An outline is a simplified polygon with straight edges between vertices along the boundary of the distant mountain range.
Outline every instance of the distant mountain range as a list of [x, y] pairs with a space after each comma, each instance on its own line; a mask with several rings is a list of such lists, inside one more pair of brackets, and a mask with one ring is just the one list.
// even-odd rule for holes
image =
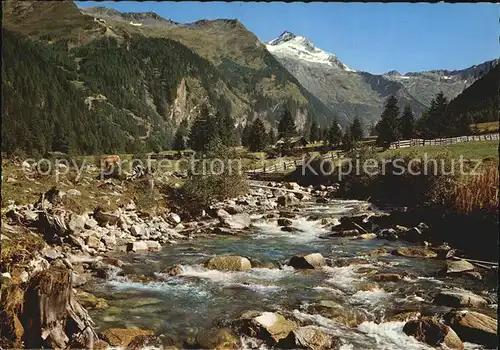
[[[35, 50], [40, 66], [47, 66], [54, 76], [51, 88], [76, 100], [74, 110], [86, 108], [86, 112], [65, 115], [64, 124], [80, 123], [85, 114], [104, 121], [128, 142], [117, 145], [116, 151], [126, 146], [134, 150], [141, 141], [148, 147], [167, 147], [175, 130], [183, 120], [193, 120], [202, 101], [207, 101], [215, 108], [234, 117], [236, 135], [248, 121], [260, 116], [267, 126], [275, 128], [285, 108], [291, 111], [299, 131], [307, 131], [313, 119], [323, 126], [329, 125], [335, 115], [343, 127], [356, 116], [363, 118], [366, 127], [379, 118], [385, 101], [391, 95], [396, 95], [402, 104], [410, 104], [418, 115], [427, 108], [437, 92], [443, 90], [447, 97], [453, 98], [474, 82], [480, 71], [488, 71], [496, 63], [492, 61], [458, 71], [433, 71], [401, 75], [394, 71], [379, 75], [356, 71], [350, 68], [335, 56], [316, 47], [306, 38], [286, 32], [268, 43], [263, 43], [236, 19], [206, 20], [183, 24], [162, 17], [153, 12], [139, 13], [125, 13], [102, 7], [79, 9], [73, 2], [11, 1], [2, 3], [4, 33], [15, 33], [8, 36], [9, 43], [16, 46], [15, 50], [6, 50], [4, 61], [16, 67], [2, 82], [7, 85], [22, 82], [38, 74], [23, 57], [23, 50]], [[26, 108], [57, 119], [60, 112], [53, 105], [29, 99], [33, 93], [50, 100], [50, 89], [34, 80], [33, 92], [14, 89], [10, 99], [3, 101], [8, 114], [22, 130], [22, 120], [29, 120], [17, 106], [22, 100]], [[37, 147], [46, 149], [56, 127], [52, 122], [45, 125], [47, 139]], [[73, 146], [82, 152], [92, 152], [82, 139]], [[36, 42], [36, 48], [16, 36]], [[95, 130], [95, 139], [101, 142], [100, 132]], [[111, 142], [107, 147], [110, 152], [115, 150]]]
[[402, 105], [409, 104], [418, 117], [429, 106], [431, 101], [439, 91], [443, 91], [448, 98], [452, 99], [473, 83], [479, 76], [481, 72], [487, 72], [497, 61], [490, 61], [462, 70], [452, 71], [442, 70], [413, 73], [402, 75], [394, 70], [381, 75], [355, 71], [342, 62], [333, 54], [324, 51], [316, 47], [307, 38], [285, 31], [278, 38], [271, 41], [266, 44], [267, 49], [297, 78], [302, 85], [316, 96], [324, 103], [338, 116], [344, 116], [350, 120], [355, 116], [359, 116], [368, 123], [376, 121], [380, 116], [386, 99], [393, 94], [397, 97]]

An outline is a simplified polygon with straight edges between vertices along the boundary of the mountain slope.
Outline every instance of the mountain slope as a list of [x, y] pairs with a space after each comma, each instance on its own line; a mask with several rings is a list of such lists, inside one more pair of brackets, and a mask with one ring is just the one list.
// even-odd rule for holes
[[[322, 124], [326, 124], [331, 116], [331, 110], [301, 85], [299, 81], [283, 67], [267, 50], [254, 34], [249, 31], [237, 20], [202, 20], [188, 24], [181, 24], [162, 18], [155, 14], [149, 16], [133, 13], [119, 13], [113, 10], [111, 16], [108, 9], [99, 7], [82, 9], [84, 13], [103, 19], [114, 28], [118, 28], [141, 35], [151, 37], [164, 37], [177, 40], [192, 49], [201, 56], [211, 61], [235, 92], [246, 104], [248, 108], [247, 113], [242, 117], [242, 121], [256, 117], [262, 117], [268, 124], [276, 126], [276, 121], [282, 116], [284, 106], [291, 110], [299, 130], [307, 129], [313, 116]], [[132, 25], [130, 18], [134, 18]]]
[[500, 104], [499, 95], [500, 97], [500, 66], [496, 62], [485, 69], [489, 69], [486, 73], [449, 103], [448, 109], [451, 114], [458, 116], [468, 114], [474, 123], [497, 121], [499, 120]]
[[[267, 49], [297, 78], [299, 82], [316, 96], [337, 114], [351, 120], [356, 116], [361, 117], [367, 126], [379, 118], [386, 100], [390, 95], [395, 95], [398, 99], [401, 106], [409, 104], [418, 117], [429, 106], [431, 101], [439, 91], [443, 91], [448, 98], [453, 98], [473, 82], [476, 77], [473, 68], [459, 71], [436, 71], [416, 73], [409, 73], [405, 75], [392, 71], [382, 75], [376, 75], [365, 72], [358, 72], [350, 68], [339, 60], [335, 55], [317, 48], [307, 39], [286, 31], [276, 39], [266, 44]], [[482, 70], [487, 63], [477, 66], [477, 70]]]

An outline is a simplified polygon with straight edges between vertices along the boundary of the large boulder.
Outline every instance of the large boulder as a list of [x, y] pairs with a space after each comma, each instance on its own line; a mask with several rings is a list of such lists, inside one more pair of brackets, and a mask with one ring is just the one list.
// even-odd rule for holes
[[482, 345], [489, 348], [497, 348], [498, 344], [497, 329], [497, 321], [491, 317], [477, 312], [463, 310], [459, 311], [458, 310], [447, 313], [444, 317], [445, 323], [452, 327], [453, 330], [459, 335], [461, 339], [465, 341]]
[[288, 337], [292, 331], [296, 330], [298, 327], [296, 323], [287, 319], [279, 313], [271, 312], [249, 311], [242, 314], [240, 318], [236, 322], [236, 326], [240, 332], [248, 336], [263, 340], [268, 346], [275, 346], [279, 341]]
[[291, 258], [288, 265], [293, 267], [297, 269], [316, 269], [326, 265], [324, 257], [319, 253], [313, 253], [305, 255], [297, 255]]
[[291, 332], [286, 338], [281, 340], [277, 345], [278, 348], [293, 349], [310, 349], [314, 350], [333, 349], [340, 349], [342, 344], [340, 339], [324, 332], [319, 327], [313, 326], [304, 326], [306, 327], [301, 327]]
[[445, 345], [451, 349], [464, 349], [464, 346], [461, 340], [451, 327], [441, 323], [434, 318], [426, 317], [416, 320], [411, 320], [406, 323], [403, 328], [403, 332], [408, 335], [414, 337], [419, 341], [426, 343], [432, 346], [440, 346]]
[[459, 290], [443, 290], [436, 295], [434, 299], [434, 304], [452, 307], [473, 307], [478, 308], [487, 306], [487, 301], [483, 298], [469, 291]]
[[181, 223], [181, 219], [179, 215], [175, 213], [170, 213], [167, 218], [169, 222], [170, 222], [175, 225]]
[[279, 218], [277, 221], [278, 226], [291, 226], [293, 223], [290, 219], [286, 218]]
[[300, 202], [295, 196], [293, 193], [288, 193], [284, 195], [277, 198], [277, 201], [278, 205], [286, 207], [293, 206], [299, 204]]
[[205, 264], [206, 268], [222, 271], [241, 271], [248, 270], [252, 268], [250, 260], [245, 257], [239, 256], [217, 256], [208, 260]]
[[143, 241], [134, 241], [136, 242], [131, 242], [127, 244], [126, 248], [127, 252], [132, 251], [130, 252], [147, 251], [148, 249], [148, 245]]
[[237, 349], [241, 347], [241, 341], [230, 329], [226, 328], [219, 329], [215, 328], [199, 332], [196, 336], [196, 347], [202, 349], [214, 349], [218, 350], [229, 349]]
[[219, 217], [222, 226], [232, 229], [245, 229], [251, 226], [251, 219], [249, 214], [247, 213], [238, 213], [240, 214], [231, 215]]
[[135, 329], [119, 328], [110, 328], [100, 333], [100, 338], [107, 342], [110, 345], [114, 347], [128, 347], [131, 342], [138, 336], [150, 335], [154, 335], [154, 331], [152, 330]]
[[333, 320], [337, 323], [353, 328], [356, 327], [362, 323], [370, 320], [369, 313], [361, 309], [359, 309], [342, 305], [332, 300], [322, 300], [317, 303], [311, 304], [307, 306], [308, 313], [313, 314], [318, 314], [329, 319]]
[[441, 269], [440, 274], [446, 275], [449, 274], [458, 274], [472, 271], [476, 268], [472, 264], [465, 260], [449, 260], [446, 262], [446, 266], [442, 271]]
[[398, 256], [416, 258], [434, 258], [438, 255], [435, 252], [427, 248], [421, 247], [400, 247], [394, 250], [393, 250], [392, 254]]
[[84, 229], [86, 221], [87, 221], [88, 217], [85, 215], [80, 215], [73, 213], [72, 213], [69, 218], [67, 225], [68, 229], [72, 232], [77, 232]]

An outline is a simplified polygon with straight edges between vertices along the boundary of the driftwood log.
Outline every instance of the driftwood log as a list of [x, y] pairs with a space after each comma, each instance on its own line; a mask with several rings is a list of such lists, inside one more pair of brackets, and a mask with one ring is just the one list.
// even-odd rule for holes
[[93, 328], [94, 324], [87, 312], [82, 307], [75, 298], [72, 286], [71, 271], [63, 268], [52, 267], [49, 269], [41, 272], [33, 277], [25, 294], [24, 305], [21, 320], [24, 327], [24, 340], [26, 348], [52, 348], [57, 349], [80, 348], [93, 348], [97, 336]]

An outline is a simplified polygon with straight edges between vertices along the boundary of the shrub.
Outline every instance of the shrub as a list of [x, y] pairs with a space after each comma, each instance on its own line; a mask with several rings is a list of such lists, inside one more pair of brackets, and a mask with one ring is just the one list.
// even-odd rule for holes
[[463, 176], [459, 182], [457, 182], [453, 192], [453, 208], [459, 212], [469, 214], [474, 212], [483, 211], [490, 213], [497, 213], [498, 207], [499, 172], [497, 166], [489, 165], [478, 175]]

